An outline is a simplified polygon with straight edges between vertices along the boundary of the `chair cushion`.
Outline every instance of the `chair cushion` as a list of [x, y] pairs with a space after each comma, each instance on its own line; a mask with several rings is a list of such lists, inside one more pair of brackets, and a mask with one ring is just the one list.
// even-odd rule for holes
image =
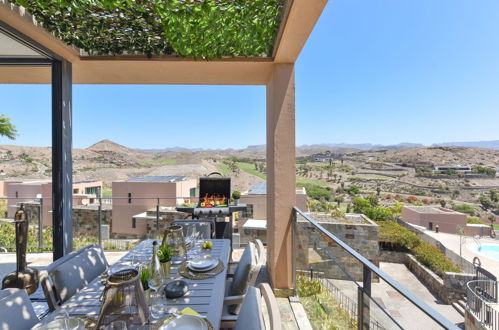
[[[249, 277], [251, 273], [252, 268], [256, 266], [256, 253], [254, 244], [251, 241], [246, 247], [242, 255], [233, 277], [233, 279], [228, 292], [229, 296], [233, 296], [244, 295], [248, 288]], [[238, 314], [239, 309], [240, 305], [230, 305], [228, 311], [232, 314]]]
[[4, 290], [0, 290], [0, 329], [5, 330], [26, 330], [30, 329], [39, 322], [39, 321], [34, 311], [33, 307], [25, 290], [15, 289], [8, 289]]
[[237, 330], [243, 329], [262, 330], [264, 329], [264, 325], [263, 320], [261, 304], [261, 297], [260, 293], [258, 289], [254, 287], [249, 287], [246, 295], [242, 304], [234, 329]]
[[65, 302], [81, 289], [87, 285], [98, 276], [105, 271], [106, 267], [105, 261], [99, 248], [95, 247], [91, 247], [82, 251], [77, 255], [59, 266], [51, 272], [51, 275], [56, 292], [61, 303]]

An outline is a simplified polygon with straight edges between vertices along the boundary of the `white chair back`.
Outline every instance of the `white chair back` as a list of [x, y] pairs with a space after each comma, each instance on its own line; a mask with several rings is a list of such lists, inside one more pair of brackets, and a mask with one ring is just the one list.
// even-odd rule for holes
[[[247, 293], [243, 301], [234, 329], [239, 330], [245, 329], [260, 330], [266, 329], [275, 330], [281, 330], [281, 320], [277, 302], [270, 286], [266, 283], [261, 283], [258, 288], [252, 287], [248, 288]], [[266, 325], [263, 316], [262, 297], [269, 315], [268, 325]]]
[[47, 269], [41, 272], [40, 279], [49, 308], [52, 311], [56, 309], [58, 305], [62, 304], [87, 285], [106, 270], [108, 266], [105, 256], [101, 247], [97, 245], [88, 245], [76, 251], [74, 251], [50, 264]]
[[214, 221], [206, 220], [175, 220], [171, 223], [174, 225], [178, 225], [182, 226], [183, 230], [184, 237], [187, 237], [188, 233], [189, 227], [194, 227], [194, 230], [199, 233], [199, 239], [212, 239], [215, 225]]
[[258, 263], [261, 267], [266, 265], [266, 261], [267, 259], [265, 247], [260, 239], [255, 239], [254, 242], [257, 252], [257, 261]]
[[30, 329], [39, 322], [30, 300], [25, 290], [8, 288], [8, 289], [0, 290], [0, 329], [5, 330], [26, 330]]

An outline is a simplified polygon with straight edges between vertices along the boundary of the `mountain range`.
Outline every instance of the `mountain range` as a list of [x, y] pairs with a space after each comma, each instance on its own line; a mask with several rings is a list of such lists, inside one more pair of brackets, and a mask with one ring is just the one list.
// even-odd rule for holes
[[[403, 142], [405, 143], [393, 144], [389, 145], [366, 143], [329, 143], [305, 145], [298, 146], [297, 149], [333, 148], [365, 150], [392, 150], [423, 147], [426, 145], [415, 143]], [[473, 147], [491, 149], [499, 149], [499, 140], [493, 140], [489, 141], [475, 141], [434, 143], [430, 146], [448, 146], [469, 147]], [[136, 149], [143, 152], [157, 153], [172, 152], [190, 152], [211, 151], [208, 149], [198, 148], [168, 147], [170, 148], [154, 149]], [[256, 151], [265, 149], [265, 144], [260, 145], [250, 145], [242, 149]], [[224, 151], [224, 149], [214, 149], [212, 150]], [[226, 151], [235, 150], [231, 148], [226, 149]]]

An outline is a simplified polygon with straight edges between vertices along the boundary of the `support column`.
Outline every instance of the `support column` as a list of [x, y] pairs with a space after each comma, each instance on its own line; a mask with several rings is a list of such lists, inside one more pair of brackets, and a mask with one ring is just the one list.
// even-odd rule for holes
[[72, 164], [72, 64], [67, 61], [64, 60], [60, 61], [54, 61], [52, 65], [52, 189], [53, 259], [55, 260], [72, 251], [72, 185], [73, 181]]
[[290, 295], [293, 281], [292, 276], [292, 230], [293, 208], [296, 202], [295, 143], [295, 97], [294, 64], [275, 64], [272, 75], [267, 86], [267, 124], [267, 138], [266, 142], [267, 164], [267, 222], [268, 266], [271, 282], [276, 293], [280, 295]]

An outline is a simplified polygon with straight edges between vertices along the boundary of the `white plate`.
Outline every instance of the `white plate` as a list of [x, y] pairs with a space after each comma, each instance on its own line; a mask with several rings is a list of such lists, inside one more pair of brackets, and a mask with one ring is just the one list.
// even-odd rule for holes
[[68, 319], [57, 319], [48, 323], [49, 324], [42, 325], [35, 327], [34, 328], [34, 329], [39, 330], [57, 330], [61, 329], [66, 330], [64, 329], [71, 330], [76, 330], [85, 329], [85, 324], [83, 320], [79, 318], [71, 317]]
[[200, 318], [196, 316], [192, 315], [181, 315], [172, 319], [160, 327], [159, 330], [167, 330], [171, 329], [182, 330], [207, 330], [208, 328], [205, 322]]
[[195, 270], [206, 270], [214, 268], [218, 263], [217, 259], [210, 256], [200, 256], [190, 260], [189, 265], [188, 265], [190, 269]]

